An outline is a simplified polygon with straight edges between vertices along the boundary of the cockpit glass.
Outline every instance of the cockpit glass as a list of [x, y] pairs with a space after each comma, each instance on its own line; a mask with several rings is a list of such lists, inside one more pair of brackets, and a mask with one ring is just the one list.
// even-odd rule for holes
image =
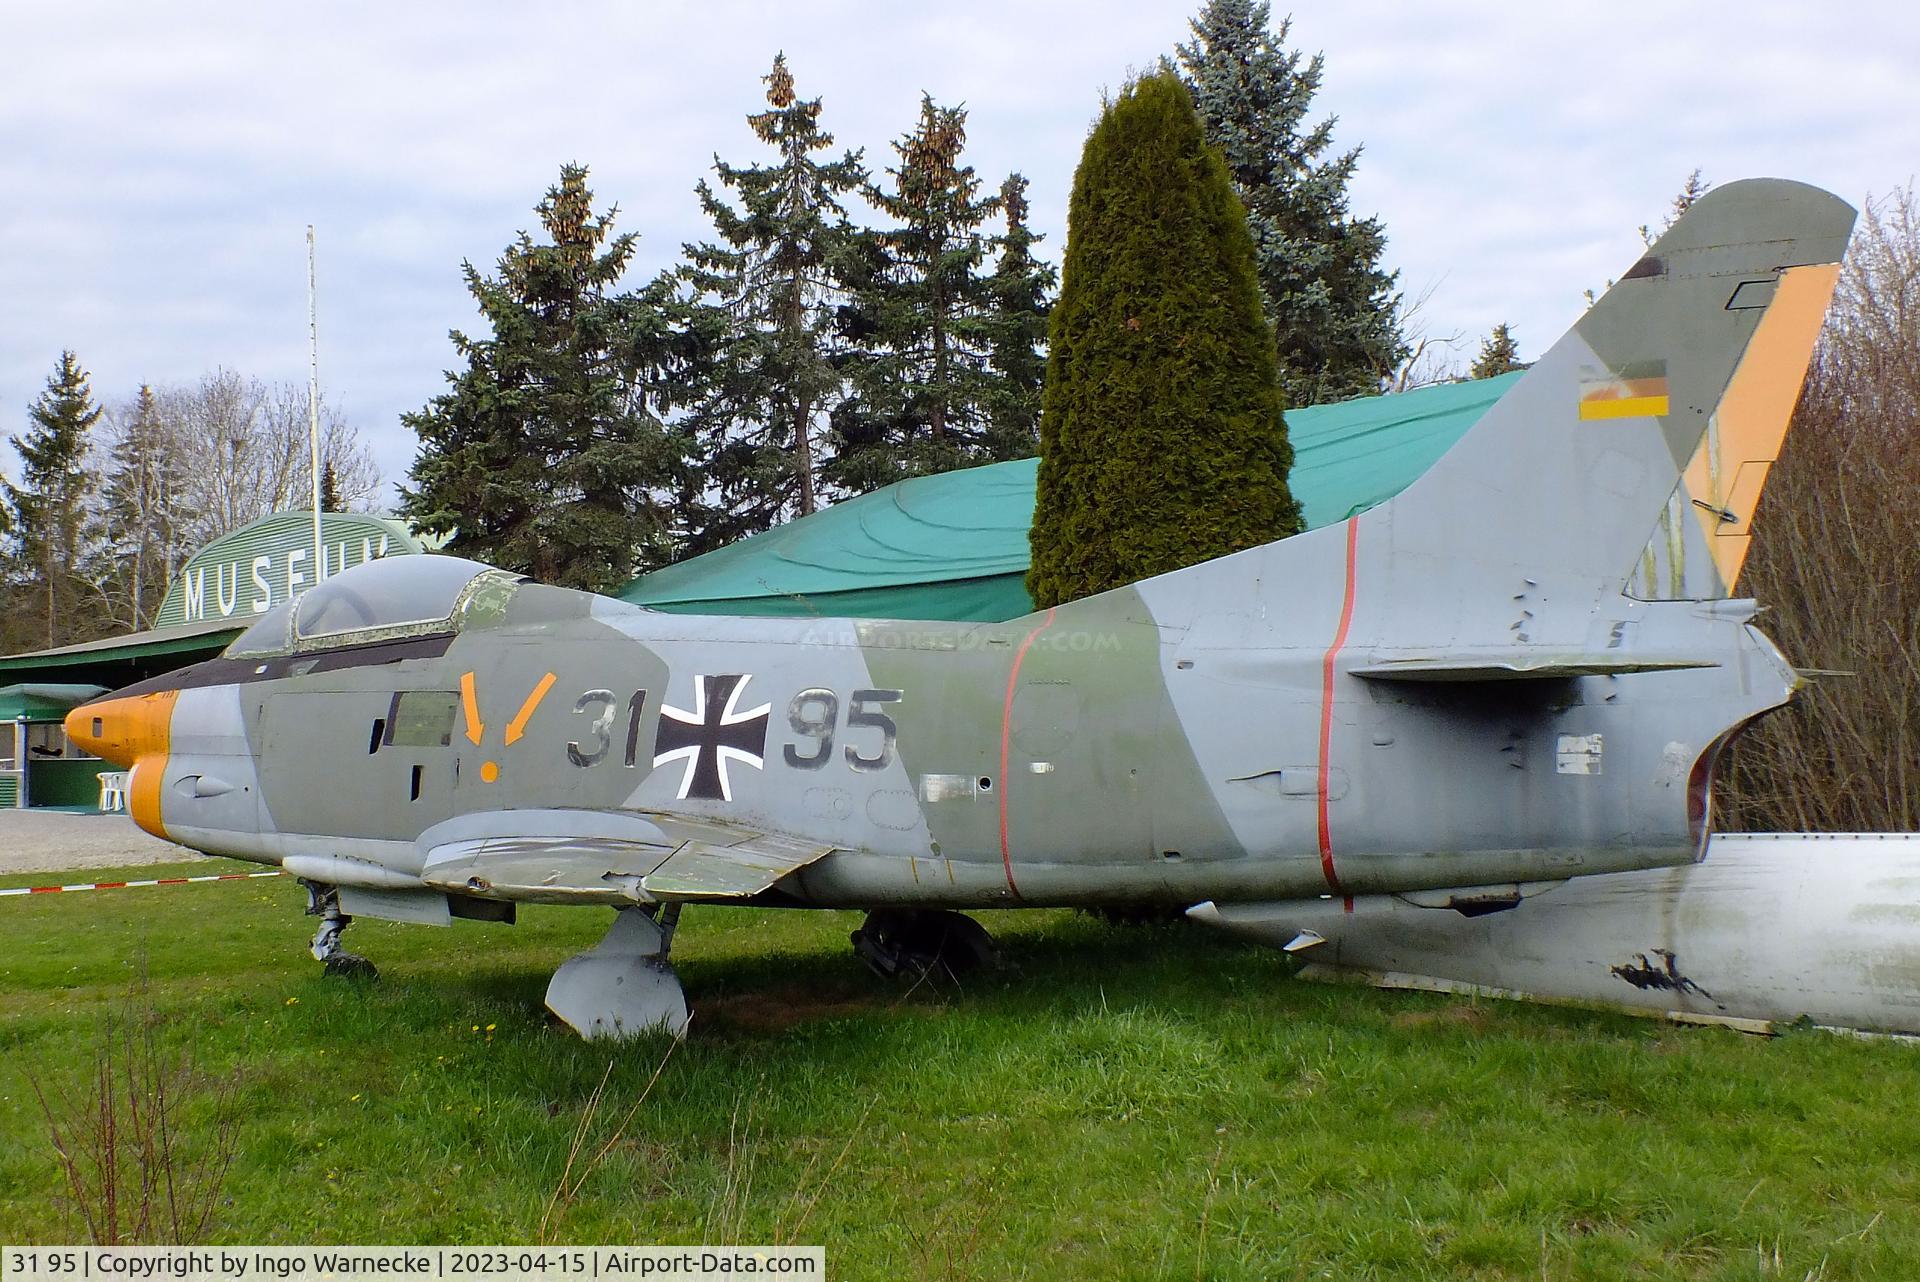
[[372, 561], [321, 582], [298, 598], [293, 630], [301, 642], [344, 633], [430, 623], [449, 618], [468, 583], [491, 568], [467, 559], [436, 555], [403, 555]]
[[293, 602], [284, 602], [266, 612], [231, 643], [225, 653], [229, 656], [238, 656], [275, 653], [286, 648], [289, 643], [289, 618], [293, 608]]

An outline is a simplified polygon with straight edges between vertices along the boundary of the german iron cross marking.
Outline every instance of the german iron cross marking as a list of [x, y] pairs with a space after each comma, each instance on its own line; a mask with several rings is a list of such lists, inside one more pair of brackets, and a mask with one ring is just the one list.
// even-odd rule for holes
[[694, 708], [690, 711], [663, 704], [659, 721], [653, 763], [656, 768], [674, 760], [686, 763], [676, 798], [731, 801], [729, 761], [763, 770], [770, 709], [769, 703], [742, 711], [737, 706], [752, 674], [738, 675], [697, 675], [694, 679]]

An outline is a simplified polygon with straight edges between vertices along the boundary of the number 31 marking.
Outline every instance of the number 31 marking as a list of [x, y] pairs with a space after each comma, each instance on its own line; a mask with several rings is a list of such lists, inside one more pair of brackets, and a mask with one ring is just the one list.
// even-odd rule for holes
[[[579, 740], [566, 743], [566, 755], [574, 766], [587, 767], [595, 765], [605, 757], [611, 745], [611, 732], [615, 717], [616, 697], [610, 689], [587, 690], [579, 696], [573, 710], [577, 714], [592, 714], [593, 718], [587, 728], [592, 736], [591, 746], [584, 746]], [[635, 768], [639, 732], [648, 692], [642, 689], [634, 692], [628, 702], [628, 725], [625, 737], [624, 767]]]

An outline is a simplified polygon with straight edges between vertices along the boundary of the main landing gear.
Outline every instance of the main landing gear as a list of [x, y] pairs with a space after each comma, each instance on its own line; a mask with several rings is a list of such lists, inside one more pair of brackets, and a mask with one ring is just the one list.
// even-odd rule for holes
[[340, 941], [345, 928], [353, 919], [341, 910], [337, 887], [302, 878], [299, 883], [306, 889], [309, 900], [305, 915], [319, 916], [322, 920], [310, 947], [311, 956], [323, 963], [325, 974], [377, 979], [377, 971], [371, 960], [345, 950]]
[[886, 979], [903, 974], [915, 981], [939, 969], [950, 977], [995, 963], [998, 952], [989, 933], [978, 922], [960, 913], [941, 910], [881, 909], [870, 912], [862, 926], [849, 935], [856, 952], [875, 973]]
[[616, 1039], [662, 1030], [681, 1037], [688, 1026], [689, 1015], [683, 989], [667, 958], [682, 905], [672, 904], [619, 909], [608, 932], [599, 945], [565, 962], [554, 974], [545, 996], [548, 1009], [587, 1040]]

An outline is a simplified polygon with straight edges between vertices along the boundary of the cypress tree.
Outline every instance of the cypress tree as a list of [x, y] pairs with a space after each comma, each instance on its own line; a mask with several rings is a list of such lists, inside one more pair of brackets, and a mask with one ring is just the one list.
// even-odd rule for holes
[[865, 181], [858, 151], [824, 159], [835, 139], [820, 126], [821, 99], [799, 99], [793, 77], [781, 53], [765, 79], [768, 110], [747, 117], [755, 136], [777, 152], [771, 165], [735, 167], [714, 159], [718, 179], [740, 202], [737, 210], [702, 180], [696, 190], [719, 240], [690, 246], [679, 278], [693, 289], [685, 321], [702, 348], [702, 380], [686, 419], [698, 442], [704, 485], [688, 551], [706, 551], [820, 507], [821, 430], [841, 390], [833, 316], [852, 236], [841, 199]]
[[851, 395], [834, 420], [838, 451], [829, 471], [833, 480], [849, 491], [864, 492], [910, 477], [1016, 456], [997, 452], [990, 405], [997, 379], [992, 367], [996, 305], [992, 279], [982, 269], [997, 239], [982, 229], [1003, 207], [1000, 195], [983, 196], [975, 170], [964, 162], [966, 109], [938, 106], [925, 94], [916, 127], [892, 145], [899, 163], [888, 169], [892, 190], [869, 184], [866, 199], [894, 224], [863, 239], [864, 267], [842, 323], [858, 339], [859, 351], [849, 365]]
[[90, 571], [100, 532], [91, 515], [91, 500], [97, 483], [88, 463], [91, 430], [100, 422], [103, 412], [93, 399], [87, 374], [71, 350], [62, 352], [54, 373], [30, 408], [28, 432], [10, 438], [21, 460], [21, 483], [4, 482], [12, 559], [18, 576], [31, 588], [30, 600], [45, 609], [46, 645], [51, 646], [85, 633], [75, 610], [76, 603], [93, 589]]
[[1467, 376], [1474, 380], [1490, 378], [1525, 367], [1518, 358], [1518, 347], [1508, 323], [1502, 322], [1494, 327], [1487, 339], [1483, 340], [1480, 351]]
[[454, 532], [447, 549], [560, 585], [604, 592], [673, 557], [669, 496], [684, 470], [684, 443], [660, 418], [667, 362], [665, 301], [657, 289], [618, 298], [608, 295], [634, 251], [635, 234], [611, 235], [614, 210], [596, 218], [585, 167], [569, 164], [536, 209], [549, 242], [537, 243], [524, 231], [504, 253], [493, 277], [462, 264], [467, 284], [492, 332], [489, 338], [451, 337], [467, 368], [447, 376], [452, 389], [402, 420], [421, 437], [408, 488], [402, 487], [402, 511], [419, 529]]
[[1177, 49], [1209, 141], [1221, 148], [1235, 187], [1246, 206], [1268, 318], [1273, 326], [1288, 405], [1301, 406], [1376, 393], [1409, 353], [1397, 317], [1396, 275], [1381, 267], [1387, 237], [1378, 218], [1352, 218], [1347, 191], [1361, 150], [1329, 155], [1334, 119], [1307, 126], [1306, 117], [1323, 75], [1323, 58], [1285, 49], [1289, 20], [1269, 30], [1270, 7], [1264, 0], [1210, 0], [1190, 24], [1194, 39]]
[[1264, 319], [1246, 217], [1219, 152], [1206, 144], [1191, 98], [1176, 76], [1164, 71], [1133, 83], [1102, 114], [1086, 144], [1072, 190], [1062, 292], [1051, 316], [1029, 593], [1041, 607], [1057, 604], [1295, 533], [1301, 528], [1299, 510], [1286, 484], [1293, 455], [1286, 436], [1272, 335]]

